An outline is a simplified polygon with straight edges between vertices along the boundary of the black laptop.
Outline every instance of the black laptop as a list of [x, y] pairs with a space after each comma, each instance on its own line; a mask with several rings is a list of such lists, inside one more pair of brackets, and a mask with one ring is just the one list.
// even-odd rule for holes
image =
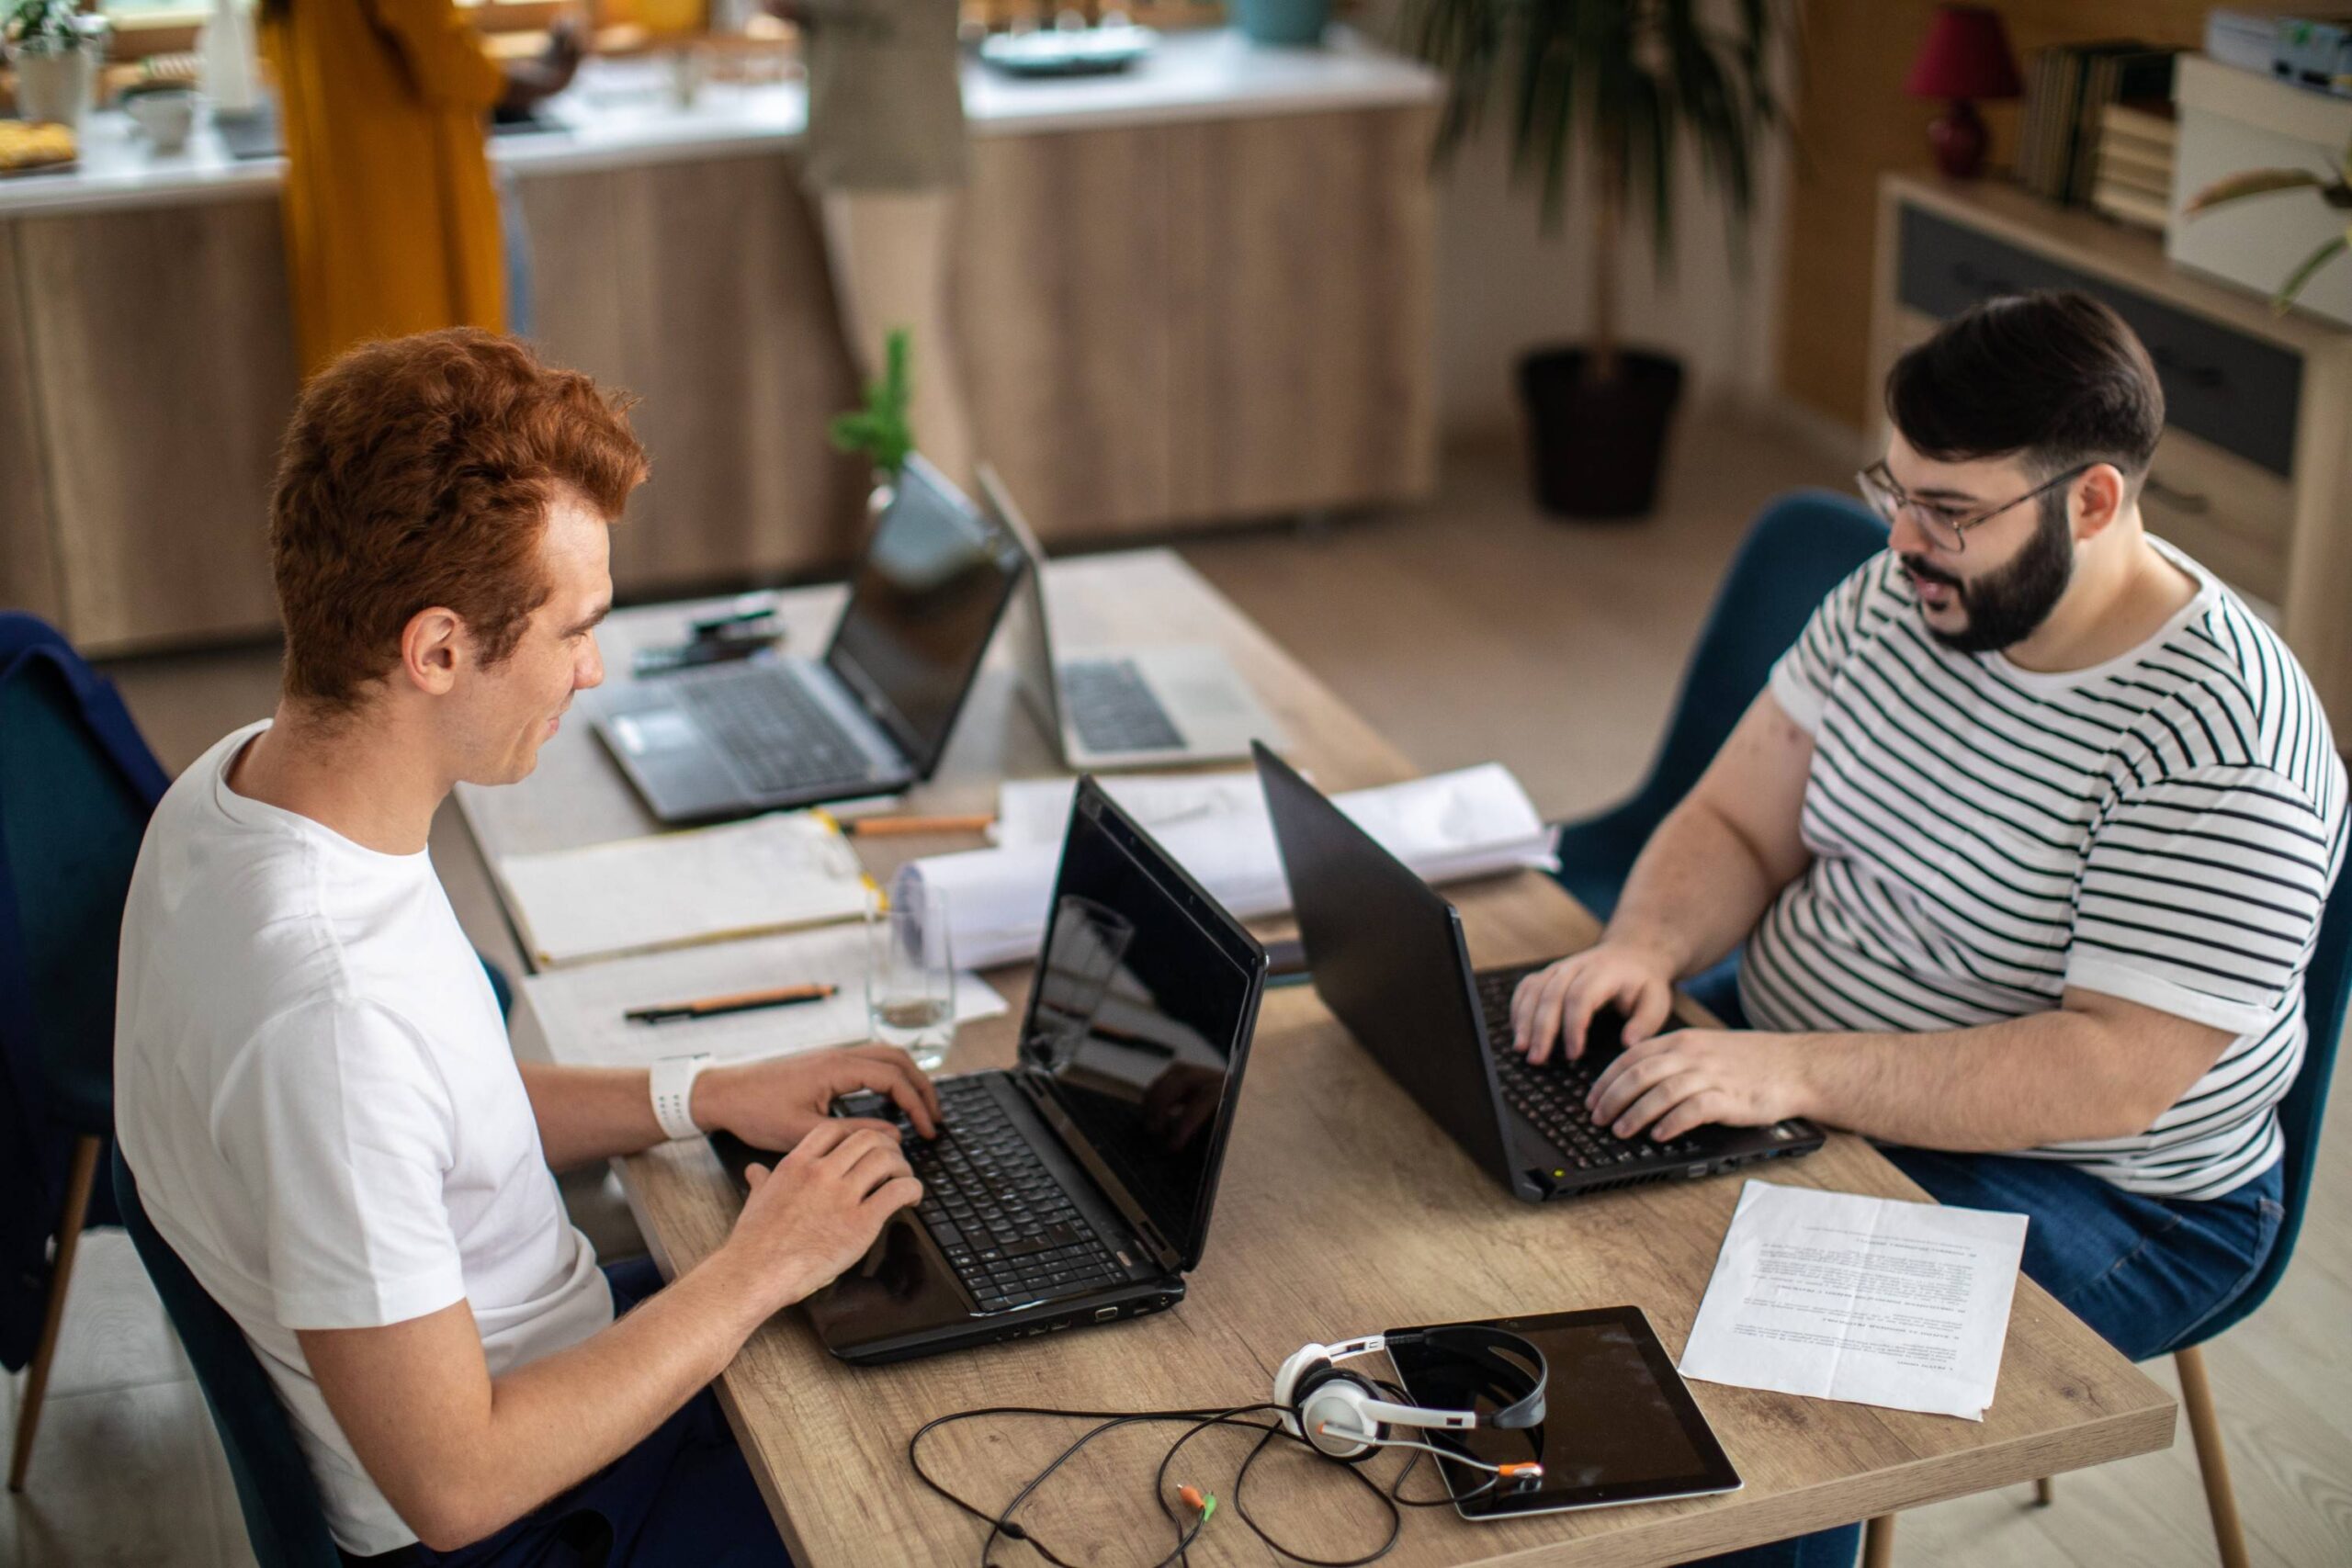
[[[933, 1142], [908, 1133], [905, 1150], [926, 1191], [918, 1206], [893, 1217], [865, 1258], [807, 1303], [826, 1348], [844, 1360], [874, 1364], [1144, 1314], [1176, 1303], [1202, 1256], [1267, 968], [1262, 947], [1088, 778], [1077, 793], [1015, 1067], [938, 1079], [945, 1128]], [[723, 1134], [711, 1140], [740, 1189], [746, 1159], [766, 1158]], [[842, 1100], [840, 1113], [895, 1117], [888, 1102], [869, 1094]]]
[[702, 666], [590, 690], [578, 700], [654, 816], [665, 822], [700, 821], [904, 790], [933, 772], [1027, 559], [1016, 537], [982, 513], [918, 456], [909, 457], [850, 585], [848, 603], [822, 660], [787, 657]]
[[1519, 1198], [1537, 1201], [1657, 1180], [1697, 1178], [1763, 1160], [1806, 1154], [1821, 1146], [1825, 1134], [1810, 1122], [1793, 1119], [1757, 1129], [1711, 1125], [1663, 1143], [1643, 1133], [1625, 1140], [1592, 1122], [1584, 1099], [1595, 1079], [1620, 1053], [1620, 1016], [1605, 1012], [1592, 1020], [1582, 1057], [1571, 1064], [1557, 1051], [1542, 1066], [1530, 1065], [1513, 1047], [1510, 1001], [1521, 981], [1544, 964], [1474, 971], [1458, 911], [1280, 759], [1261, 745], [1255, 752], [1314, 985], [1325, 1003], [1397, 1083], [1484, 1168]]

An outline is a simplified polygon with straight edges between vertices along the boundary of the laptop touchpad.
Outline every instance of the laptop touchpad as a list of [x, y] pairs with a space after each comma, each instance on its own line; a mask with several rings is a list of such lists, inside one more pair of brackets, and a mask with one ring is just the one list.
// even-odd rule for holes
[[633, 715], [616, 716], [612, 721], [612, 730], [625, 750], [634, 756], [693, 747], [699, 743], [699, 731], [684, 714], [675, 709], [661, 708]]

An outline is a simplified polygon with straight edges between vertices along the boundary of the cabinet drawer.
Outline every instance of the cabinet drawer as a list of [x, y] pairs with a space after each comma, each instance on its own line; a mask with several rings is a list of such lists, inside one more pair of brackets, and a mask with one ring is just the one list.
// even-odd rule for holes
[[2142, 514], [2147, 531], [2180, 547], [2233, 587], [2276, 604], [2284, 604], [2293, 502], [2290, 487], [2269, 471], [2176, 429], [2168, 429], [2157, 446], [2142, 495]]
[[2282, 478], [2290, 477], [2302, 368], [2300, 355], [2034, 254], [1907, 203], [1899, 211], [1896, 286], [1900, 302], [1940, 320], [1995, 296], [2038, 289], [2070, 288], [2085, 291], [2112, 306], [2141, 338], [2155, 365], [2165, 395], [2168, 423]]

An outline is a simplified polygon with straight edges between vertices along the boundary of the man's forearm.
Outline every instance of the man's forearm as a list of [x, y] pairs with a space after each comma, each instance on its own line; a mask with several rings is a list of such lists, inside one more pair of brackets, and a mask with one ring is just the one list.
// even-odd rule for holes
[[1677, 978], [1696, 973], [1719, 960], [1748, 934], [1785, 882], [1764, 864], [1756, 849], [1729, 822], [1695, 799], [1679, 805], [1660, 825], [1634, 863], [1604, 938], [1659, 953]]
[[546, 1159], [552, 1168], [562, 1170], [594, 1160], [636, 1153], [664, 1140], [665, 1135], [653, 1113], [647, 1068], [589, 1067], [524, 1062], [519, 1066], [538, 1128]]
[[458, 1450], [445, 1455], [450, 1474], [465, 1478], [460, 1484], [443, 1487], [427, 1518], [409, 1520], [429, 1544], [444, 1550], [487, 1536], [626, 1453], [724, 1369], [763, 1319], [763, 1293], [723, 1249], [606, 1329], [568, 1350], [534, 1361], [492, 1381], [487, 1416], [457, 1440]]
[[1964, 1030], [1921, 1034], [1839, 1032], [1788, 1036], [1796, 1086], [1794, 1113], [1891, 1142], [1958, 1152], [2003, 1152], [2057, 1143], [2123, 1137], [2143, 1133], [2177, 1099], [2170, 1078], [2196, 1066], [2153, 1063], [2109, 1023], [2074, 1011], [2056, 1010]]

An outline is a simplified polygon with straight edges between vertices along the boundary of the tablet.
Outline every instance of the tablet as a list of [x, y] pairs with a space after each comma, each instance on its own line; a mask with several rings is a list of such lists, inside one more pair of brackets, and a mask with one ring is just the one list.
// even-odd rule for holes
[[[1489, 1321], [1532, 1341], [1546, 1357], [1545, 1420], [1527, 1430], [1476, 1429], [1466, 1433], [1426, 1434], [1434, 1448], [1454, 1447], [1491, 1464], [1540, 1460], [1544, 1478], [1532, 1486], [1463, 1499], [1487, 1484], [1489, 1473], [1441, 1458], [1438, 1465], [1461, 1517], [1475, 1520], [1734, 1491], [1743, 1484], [1640, 1308], [1629, 1306]], [[1478, 1408], [1461, 1370], [1443, 1354], [1392, 1342], [1388, 1354], [1413, 1404], [1434, 1408]]]

